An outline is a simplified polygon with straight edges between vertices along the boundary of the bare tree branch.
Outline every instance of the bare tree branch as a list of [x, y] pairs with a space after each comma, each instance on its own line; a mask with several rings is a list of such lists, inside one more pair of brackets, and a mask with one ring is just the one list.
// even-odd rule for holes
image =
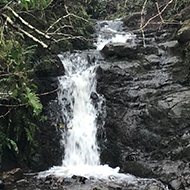
[[11, 18], [4, 14], [1, 15], [6, 19], [6, 21], [19, 31], [24, 34], [30, 38], [34, 41], [38, 43], [44, 47], [44, 48], [48, 48], [48, 45], [47, 45], [43, 42], [38, 39], [21, 28], [19, 27], [15, 24], [14, 23], [11, 19]]
[[[56, 20], [54, 23], [50, 25], [50, 26], [46, 31], [47, 34], [48, 32], [52, 27], [63, 19], [67, 18], [71, 16], [75, 17], [76, 18], [80, 19], [86, 22], [90, 22], [88, 20], [82, 17], [76, 15], [72, 13], [69, 13], [67, 9], [67, 6], [66, 9], [67, 15], [65, 15]], [[72, 27], [72, 23], [70, 23], [71, 28]]]
[[170, 0], [160, 12], [159, 10], [159, 13], [150, 18], [143, 26], [136, 30], [131, 31], [131, 32], [135, 32], [143, 30], [151, 21], [162, 14], [166, 9], [174, 0]]
[[38, 96], [42, 96], [54, 93], [58, 91], [60, 89], [58, 88], [52, 91], [47, 92], [39, 94], [36, 95]]
[[40, 31], [31, 25], [27, 22], [21, 17], [11, 8], [8, 6], [6, 6], [6, 9], [10, 10], [13, 14], [14, 16], [18, 18], [21, 22], [29, 28], [33, 30], [37, 33], [43, 36], [48, 39], [51, 39], [49, 38], [51, 37], [46, 34]]
[[[60, 30], [66, 28], [72, 28], [73, 30], [73, 26], [67, 25], [65, 25], [61, 27], [54, 31], [54, 33], [56, 33]], [[47, 34], [48, 34], [48, 33], [47, 32]]]
[[160, 29], [163, 23], [164, 24], [165, 23], [164, 19], [163, 19], [161, 14], [160, 11], [159, 7], [157, 2], [155, 2], [157, 9], [158, 12], [161, 20]]
[[5, 107], [21, 107], [26, 105], [28, 104], [14, 104], [16, 105], [12, 104], [0, 104], [0, 106]]
[[0, 77], [4, 77], [13, 75], [18, 76], [22, 74], [27, 73], [34, 72], [34, 70], [27, 70], [29, 71], [22, 72], [18, 72], [10, 73], [0, 74]]
[[8, 110], [4, 115], [0, 115], [0, 118], [2, 118], [6, 116], [11, 112], [12, 108]]

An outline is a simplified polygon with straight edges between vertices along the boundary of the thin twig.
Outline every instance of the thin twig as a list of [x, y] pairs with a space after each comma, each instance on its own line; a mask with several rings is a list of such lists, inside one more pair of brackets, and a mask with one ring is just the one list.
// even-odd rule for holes
[[[48, 33], [48, 32], [52, 27], [63, 19], [67, 18], [68, 17], [72, 16], [76, 18], [80, 19], [86, 22], [90, 22], [88, 20], [82, 17], [76, 15], [72, 13], [68, 13], [67, 15], [63, 16], [55, 21], [55, 22], [51, 24], [49, 28], [46, 30], [46, 33]], [[71, 26], [72, 26], [72, 25], [71, 24]]]
[[4, 31], [5, 25], [4, 23], [1, 30], [0, 39], [0, 44], [1, 44], [4, 37], [4, 33], [3, 35]]
[[[65, 5], [64, 6], [67, 14], [69, 15], [68, 7]], [[69, 16], [69, 22], [72, 27], [72, 25], [71, 18]]]
[[176, 10], [177, 2], [179, 0], [175, 0], [174, 8], [172, 9]]
[[14, 104], [16, 105], [12, 104], [8, 105], [10, 104], [0, 104], [0, 106], [5, 107], [21, 107], [26, 105], [28, 104]]
[[46, 95], [51, 94], [58, 91], [60, 89], [58, 88], [52, 91], [47, 92], [39, 94], [36, 95], [38, 96], [42, 96]]
[[46, 9], [51, 5], [54, 0], [51, 0], [45, 8]]
[[56, 22], [52, 23], [46, 31], [47, 34], [48, 32], [52, 27], [63, 19], [69, 17], [71, 15], [66, 15], [64, 16], [63, 16], [55, 21]]
[[136, 30], [131, 31], [131, 32], [135, 32], [140, 31], [146, 27], [150, 22], [161, 14], [162, 14], [169, 5], [170, 4], [174, 1], [172, 0], [170, 0], [166, 5], [160, 12], [160, 13], [157, 14], [152, 17], [140, 28]]
[[154, 4], [156, 4], [157, 10], [159, 14], [161, 21], [160, 27], [158, 28], [161, 28], [162, 24], [164, 24], [165, 23], [163, 18], [162, 17], [161, 12], [160, 14], [160, 10], [157, 2]]
[[65, 25], [61, 27], [56, 30], [55, 30], [54, 34], [55, 33], [62, 29], [67, 28], [72, 28], [73, 30], [73, 26], [67, 25]]
[[6, 116], [10, 113], [12, 109], [9, 109], [4, 115], [0, 115], [0, 118], [2, 118]]
[[125, 9], [128, 1], [129, 0], [125, 0], [124, 7]]
[[143, 46], [146, 47], [145, 38], [145, 36], [143, 28], [142, 28], [144, 20], [143, 17], [144, 12], [147, 1], [148, 0], [145, 0], [143, 6], [142, 10], [141, 11], [141, 20], [140, 29], [142, 33], [143, 39]]
[[29, 71], [21, 72], [16, 72], [12, 73], [0, 74], [0, 77], [4, 77], [13, 75], [18, 76], [27, 72], [27, 73], [34, 72], [34, 70], [27, 70]]

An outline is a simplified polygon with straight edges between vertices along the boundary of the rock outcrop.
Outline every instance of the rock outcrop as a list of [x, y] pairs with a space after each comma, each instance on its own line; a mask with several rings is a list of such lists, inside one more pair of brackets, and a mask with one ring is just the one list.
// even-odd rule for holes
[[[178, 42], [174, 40], [167, 41], [168, 37], [172, 35], [172, 32], [160, 31], [146, 31], [145, 36], [146, 48], [142, 46], [142, 37], [138, 32], [136, 42], [138, 48], [134, 47], [137, 57], [131, 56], [129, 58], [130, 50], [120, 59], [114, 57], [110, 57], [109, 55], [117, 55], [117, 48], [115, 54], [113, 48], [111, 54], [106, 51], [107, 59], [105, 63], [101, 64], [97, 72], [98, 78], [97, 87], [98, 93], [103, 94], [106, 100], [106, 109], [107, 115], [105, 123], [106, 139], [101, 146], [101, 157], [103, 163], [107, 163], [113, 167], [119, 165], [124, 173], [130, 173], [142, 177], [154, 177], [169, 185], [173, 190], [184, 189], [190, 186], [189, 177], [190, 179], [190, 173], [187, 168], [190, 160], [190, 131], [189, 127], [190, 121], [190, 94], [189, 79], [189, 63], [182, 58], [178, 53]], [[115, 44], [110, 44], [101, 51], [106, 48], [115, 46]], [[135, 54], [132, 49], [131, 55]], [[125, 43], [122, 48], [125, 49]]]

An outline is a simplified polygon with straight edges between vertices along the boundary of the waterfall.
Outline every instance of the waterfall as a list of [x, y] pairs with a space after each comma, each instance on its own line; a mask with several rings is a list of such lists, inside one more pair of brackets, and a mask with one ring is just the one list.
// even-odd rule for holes
[[91, 94], [96, 91], [95, 66], [95, 62], [93, 65], [89, 65], [89, 60], [88, 60], [77, 53], [74, 54], [60, 55], [59, 56], [65, 68], [66, 75], [59, 78], [59, 84], [60, 90], [58, 94], [58, 98], [59, 102], [62, 106], [62, 115], [64, 115], [66, 125], [66, 132], [63, 137], [63, 143], [65, 146], [65, 156], [63, 162], [63, 166], [74, 166], [82, 164], [95, 166], [99, 164], [99, 158], [98, 149], [96, 141], [96, 118], [98, 110], [94, 108], [91, 98]]
[[[62, 143], [65, 148], [64, 158], [62, 162], [62, 166], [55, 166], [46, 171], [40, 173], [39, 176], [42, 177], [52, 174], [59, 176], [65, 176], [70, 177], [73, 175], [78, 175], [88, 177], [92, 176], [96, 178], [106, 178], [111, 175], [117, 176], [120, 168], [118, 167], [114, 169], [106, 165], [100, 165], [98, 146], [96, 140], [97, 125], [96, 123], [98, 114], [101, 108], [101, 101], [95, 103], [99, 104], [96, 109], [91, 98], [91, 93], [96, 93], [98, 98], [97, 99], [101, 100], [101, 96], [97, 94], [96, 91], [96, 69], [98, 65], [98, 59], [99, 55], [98, 51], [107, 43], [112, 41], [123, 42], [132, 37], [128, 34], [122, 34], [122, 21], [99, 21], [96, 26], [98, 35], [96, 44], [97, 50], [71, 53], [68, 52], [58, 55], [64, 66], [66, 74], [58, 79], [59, 83], [58, 101], [62, 108], [62, 115], [65, 125], [65, 129], [62, 138]], [[131, 175], [124, 175], [129, 179], [134, 179], [135, 177]]]
[[[132, 175], [119, 173], [120, 167], [112, 168], [107, 165], [100, 165], [98, 146], [96, 141], [97, 123], [97, 119], [98, 115], [101, 110], [101, 96], [96, 93], [96, 70], [99, 61], [98, 50], [101, 50], [105, 44], [112, 42], [120, 42], [124, 43], [128, 38], [134, 40], [135, 36], [127, 33], [122, 32], [122, 21], [102, 21], [97, 23], [97, 32], [98, 34], [96, 43], [95, 43], [97, 50], [69, 53], [68, 52], [58, 55], [63, 64], [65, 69], [65, 75], [58, 78], [59, 84], [58, 101], [62, 108], [62, 115], [65, 126], [64, 127], [65, 129], [62, 138], [62, 143], [65, 148], [65, 154], [62, 162], [62, 166], [55, 166], [44, 172], [40, 172], [39, 177], [44, 177], [52, 174], [58, 177], [71, 177], [74, 175], [83, 176], [87, 178], [91, 178], [109, 180], [110, 178], [116, 180], [118, 184], [124, 182], [135, 184], [147, 182], [152, 183], [157, 181], [153, 179], [147, 179], [137, 178]], [[95, 107], [91, 97], [92, 93], [97, 94], [96, 103], [98, 106]]]
[[[65, 149], [65, 153], [63, 162], [63, 166], [75, 166], [83, 164], [83, 165], [96, 166], [100, 165], [99, 157], [98, 148], [96, 140], [96, 134], [97, 130], [96, 121], [99, 110], [95, 109], [95, 108], [91, 99], [91, 94], [96, 92], [96, 70], [98, 59], [98, 53], [93, 58], [90, 58], [92, 52], [74, 53], [65, 53], [58, 55], [65, 69], [65, 76], [59, 77], [59, 86], [60, 90], [58, 94], [58, 100], [62, 107], [62, 114], [64, 118], [64, 122], [66, 125], [66, 131], [63, 135], [63, 142]], [[106, 44], [112, 41], [117, 42], [124, 42], [131, 37], [129, 34], [122, 34], [122, 22], [120, 21], [117, 22], [111, 21], [107, 22], [98, 22], [97, 25], [98, 36], [96, 46], [98, 51]]]

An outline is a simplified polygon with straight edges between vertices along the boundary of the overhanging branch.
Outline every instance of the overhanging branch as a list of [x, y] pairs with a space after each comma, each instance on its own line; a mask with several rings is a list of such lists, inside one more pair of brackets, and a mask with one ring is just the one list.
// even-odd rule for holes
[[4, 14], [2, 14], [2, 15], [11, 26], [12, 24], [12, 27], [16, 28], [16, 29], [30, 38], [34, 41], [38, 43], [44, 47], [44, 48], [48, 48], [48, 45], [38, 39], [32, 35], [30, 34], [26, 31], [19, 27], [12, 21], [10, 17]]

